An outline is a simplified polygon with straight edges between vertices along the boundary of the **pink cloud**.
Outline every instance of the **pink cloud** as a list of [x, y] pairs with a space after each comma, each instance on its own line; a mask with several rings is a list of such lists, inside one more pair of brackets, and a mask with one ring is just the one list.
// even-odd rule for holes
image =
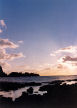
[[55, 56], [59, 54], [65, 54], [66, 53], [75, 55], [77, 52], [77, 46], [67, 46], [69, 47], [62, 48], [58, 50], [57, 50], [50, 54], [51, 56]]
[[19, 47], [19, 46], [11, 41], [8, 40], [10, 39], [1, 39], [0, 37], [0, 47], [1, 49], [8, 48], [15, 48]]
[[10, 54], [6, 53], [6, 50], [4, 49], [0, 49], [0, 60], [15, 60], [13, 59], [24, 57], [23, 53]]

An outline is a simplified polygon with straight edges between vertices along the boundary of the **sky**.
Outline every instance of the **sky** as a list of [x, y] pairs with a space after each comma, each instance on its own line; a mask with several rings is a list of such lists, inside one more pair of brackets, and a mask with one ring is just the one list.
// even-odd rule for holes
[[0, 0], [0, 65], [2, 65], [3, 69], [7, 74], [14, 71], [22, 72], [26, 72], [26, 71], [30, 72], [34, 72], [38, 73], [43, 76], [50, 75], [73, 75], [77, 74], [76, 70], [77, 70], [77, 21], [77, 0]]

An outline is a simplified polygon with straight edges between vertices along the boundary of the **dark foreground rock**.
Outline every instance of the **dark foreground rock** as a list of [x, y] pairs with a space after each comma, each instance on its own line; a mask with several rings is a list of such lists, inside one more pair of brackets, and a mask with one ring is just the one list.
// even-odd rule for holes
[[31, 86], [27, 91], [28, 94], [33, 94], [33, 88]]

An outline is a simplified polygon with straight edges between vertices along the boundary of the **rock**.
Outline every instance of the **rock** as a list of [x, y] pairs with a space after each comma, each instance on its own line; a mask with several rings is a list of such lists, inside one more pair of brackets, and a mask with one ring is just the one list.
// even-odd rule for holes
[[3, 71], [2, 67], [0, 65], [0, 77], [3, 77], [7, 76]]
[[33, 94], [33, 88], [31, 86], [27, 91], [28, 94]]

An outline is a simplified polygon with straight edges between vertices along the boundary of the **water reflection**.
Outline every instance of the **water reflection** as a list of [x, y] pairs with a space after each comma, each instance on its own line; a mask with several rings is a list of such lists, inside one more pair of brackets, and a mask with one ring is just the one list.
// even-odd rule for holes
[[64, 83], [63, 81], [61, 85], [65, 84], [70, 85], [77, 83], [77, 81], [64, 81]]
[[[25, 87], [14, 91], [12, 90], [8, 92], [2, 91], [0, 91], [0, 96], [8, 98], [12, 98], [12, 101], [16, 101], [14, 100], [18, 98], [21, 96], [22, 96], [23, 91], [24, 92], [27, 93], [27, 90], [31, 87]], [[37, 87], [32, 87], [33, 89], [33, 94], [39, 95], [38, 94], [42, 95], [48, 92], [46, 91], [39, 91], [40, 86], [35, 86]], [[30, 95], [30, 94], [29, 93], [29, 95]]]

